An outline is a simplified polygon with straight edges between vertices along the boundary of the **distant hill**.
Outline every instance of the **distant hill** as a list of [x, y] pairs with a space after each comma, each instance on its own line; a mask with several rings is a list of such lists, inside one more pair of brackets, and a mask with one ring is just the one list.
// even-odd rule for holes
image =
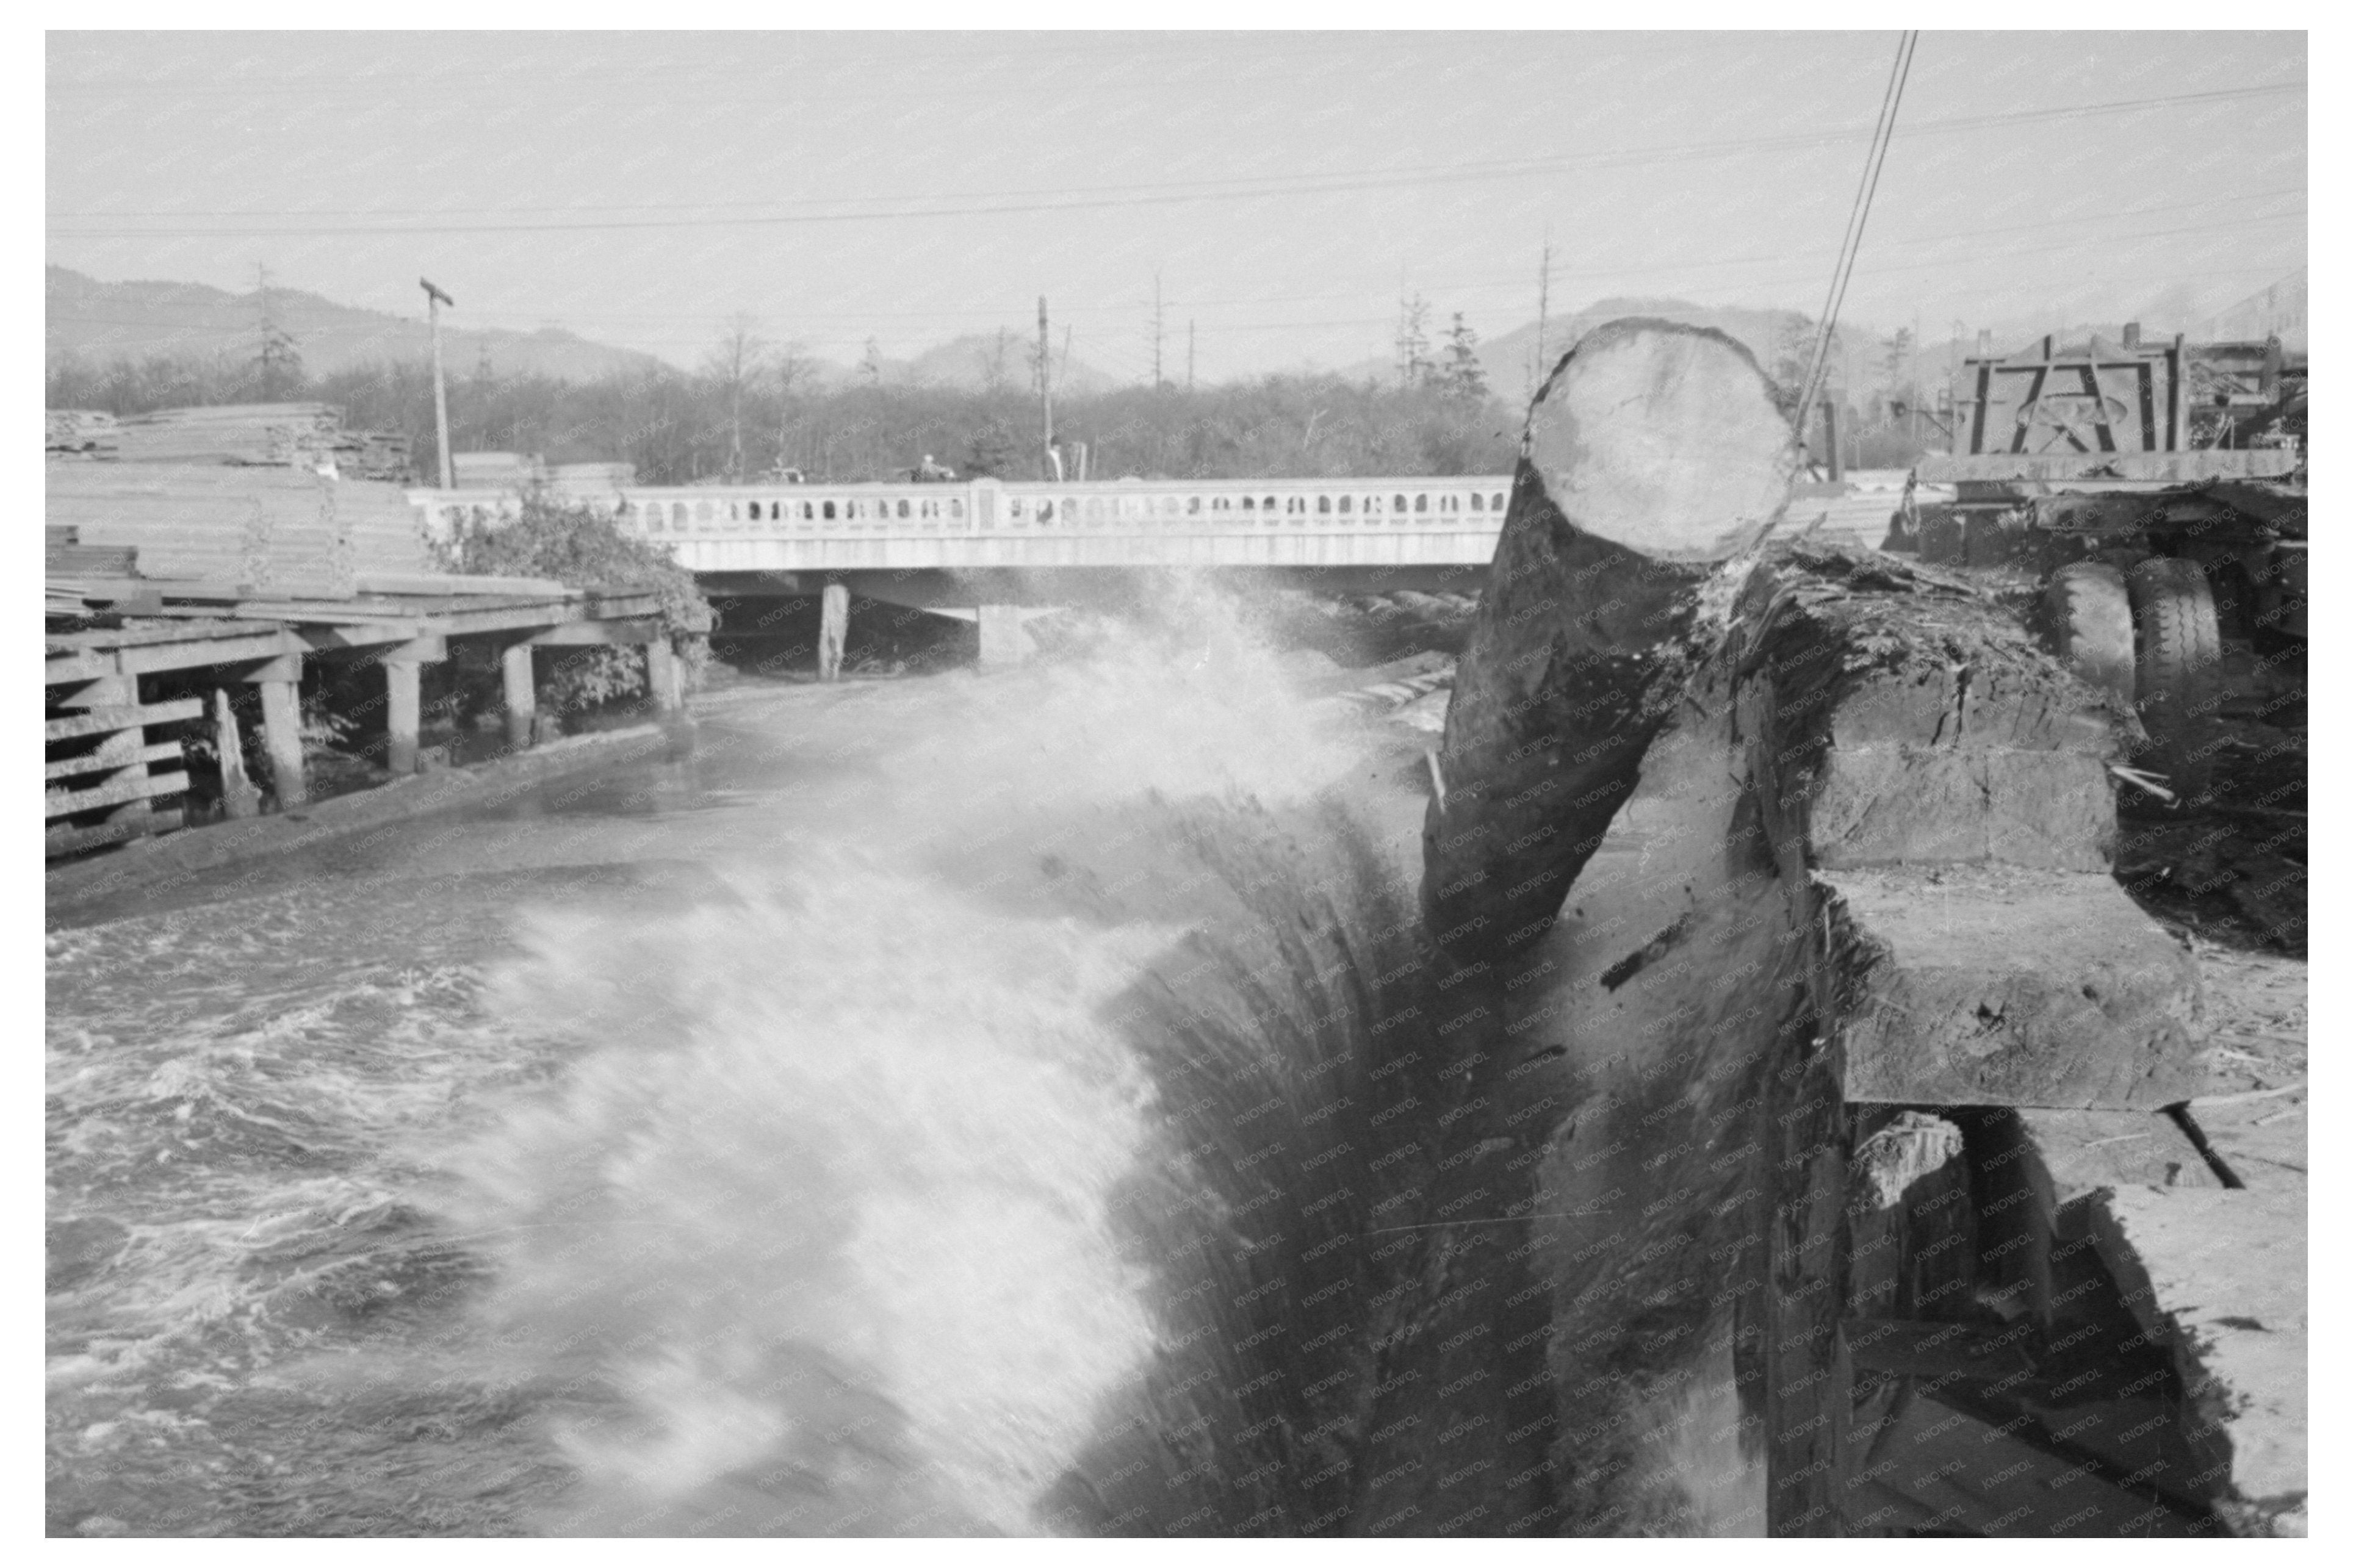
[[[1785, 338], [1799, 330], [1806, 318], [1794, 309], [1711, 307], [1664, 297], [1612, 297], [1546, 323], [1544, 337], [1546, 358], [1555, 362], [1587, 331], [1610, 320], [1639, 316], [1720, 330], [1745, 345], [1769, 374]], [[1480, 353], [1491, 384], [1507, 395], [1524, 395], [1523, 379], [1535, 362], [1537, 325], [1531, 322], [1481, 342]], [[1845, 326], [1841, 332], [1861, 346], [1875, 340], [1867, 327]], [[1537, 380], [1551, 366], [1537, 370]]]
[[[258, 291], [238, 295], [201, 284], [153, 281], [105, 282], [52, 264], [46, 268], [46, 347], [51, 356], [67, 352], [100, 364], [126, 357], [248, 358], [255, 353], [260, 308]], [[431, 352], [426, 322], [339, 304], [300, 289], [270, 289], [272, 317], [293, 339], [305, 370], [317, 376], [363, 364], [424, 358]], [[653, 368], [660, 363], [651, 355], [594, 342], [558, 328], [528, 332], [444, 327], [444, 353], [452, 375], [467, 375], [485, 356], [498, 374], [539, 374], [576, 382]]]
[[[920, 386], [966, 391], [1006, 390], [1027, 392], [1034, 387], [1030, 364], [1033, 339], [1009, 328], [999, 333], [971, 333], [922, 351], [909, 359], [879, 358], [880, 383], [892, 386]], [[1056, 395], [1092, 394], [1110, 390], [1120, 384], [1116, 379], [1073, 357], [1065, 363], [1056, 350]], [[808, 373], [815, 385], [828, 388], [858, 384], [863, 374], [860, 368], [820, 359], [810, 361]]]
[[[1543, 334], [1546, 360], [1555, 363], [1584, 333], [1607, 321], [1626, 317], [1650, 317], [1722, 330], [1743, 343], [1769, 373], [1783, 333], [1798, 327], [1805, 320], [1799, 312], [1788, 309], [1703, 306], [1677, 299], [1660, 297], [1611, 297], [1546, 322]], [[1550, 365], [1536, 367], [1537, 322], [1529, 323], [1480, 341], [1477, 353], [1490, 387], [1508, 404], [1523, 402]], [[1336, 373], [1349, 379], [1387, 380], [1396, 374], [1393, 361], [1366, 359]], [[1871, 329], [1851, 325], [1841, 331], [1858, 347], [1858, 369], [1862, 347], [1876, 341]], [[1433, 351], [1442, 355], [1442, 336], [1433, 328]]]

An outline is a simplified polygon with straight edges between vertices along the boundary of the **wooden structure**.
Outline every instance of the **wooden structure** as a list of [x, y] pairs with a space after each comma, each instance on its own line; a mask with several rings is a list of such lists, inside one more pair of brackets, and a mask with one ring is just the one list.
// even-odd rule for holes
[[[445, 658], [453, 639], [478, 638], [502, 648], [511, 746], [527, 747], [533, 741], [533, 652], [539, 647], [600, 643], [645, 646], [656, 706], [673, 710], [681, 701], [675, 664], [653, 593], [577, 591], [546, 580], [382, 574], [359, 576], [354, 595], [342, 599], [259, 598], [233, 587], [134, 579], [51, 587], [46, 663], [47, 849], [51, 857], [180, 826], [184, 812], [167, 804], [188, 787], [180, 741], [150, 738], [149, 730], [202, 717], [201, 697], [142, 703], [141, 678], [192, 670], [216, 671], [221, 683], [258, 688], [270, 790], [281, 810], [307, 801], [299, 690], [306, 664], [316, 659], [375, 663], [385, 679], [387, 769], [396, 774], [417, 770], [421, 666]], [[233, 720], [221, 727], [224, 753], [237, 745]]]
[[[204, 718], [208, 696], [222, 763], [224, 808], [249, 815], [258, 793], [245, 782], [228, 689], [255, 688], [269, 791], [280, 810], [307, 801], [299, 688], [312, 661], [368, 662], [383, 671], [385, 767], [396, 776], [419, 767], [421, 668], [447, 658], [452, 640], [480, 639], [501, 649], [510, 745], [526, 747], [536, 738], [533, 649], [584, 642], [645, 646], [657, 706], [679, 706], [677, 670], [653, 593], [590, 593], [543, 579], [458, 576], [437, 571], [422, 513], [403, 488], [363, 476], [406, 474], [405, 441], [343, 429], [337, 413], [322, 404], [286, 404], [174, 410], [125, 419], [59, 410], [48, 417], [47, 474], [47, 845], [52, 857], [180, 826], [189, 776], [180, 741], [161, 731]], [[210, 670], [212, 689], [144, 701], [141, 680]]]

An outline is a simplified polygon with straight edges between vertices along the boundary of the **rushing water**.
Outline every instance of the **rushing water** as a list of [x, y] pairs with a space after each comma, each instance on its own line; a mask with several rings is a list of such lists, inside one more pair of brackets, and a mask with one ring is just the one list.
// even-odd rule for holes
[[[1381, 1184], [1338, 1180], [1362, 1164], [1367, 1107], [1410, 1098], [1415, 1070], [1383, 1076], [1361, 1039], [1409, 979], [1408, 889], [1333, 801], [1335, 787], [1377, 788], [1363, 736], [1292, 691], [1272, 657], [1227, 640], [1219, 652], [1119, 648], [1087, 665], [779, 692], [719, 710], [690, 758], [549, 784], [507, 805], [121, 899], [48, 934], [48, 1517], [64, 1533], [918, 1533], [1307, 1528], [1321, 1494], [1262, 1479], [1336, 1441], [1308, 1403], [1265, 1406], [1245, 1372], [1278, 1351], [1344, 1384], [1362, 1348], [1335, 1328], [1355, 1253], [1293, 1263], [1314, 1235], [1361, 1229]], [[1186, 1514], [1185, 1426], [1134, 1460], [1137, 1433], [1198, 1409], [1220, 1500]], [[1283, 1173], [1281, 1226], [1240, 1194], [1258, 1162]], [[1167, 1504], [1116, 1506], [1145, 1472]]]

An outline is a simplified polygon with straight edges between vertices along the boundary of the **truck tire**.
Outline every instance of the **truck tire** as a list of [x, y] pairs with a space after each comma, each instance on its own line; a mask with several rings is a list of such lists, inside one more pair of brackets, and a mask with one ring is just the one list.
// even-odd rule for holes
[[2136, 681], [2141, 721], [2150, 739], [2150, 762], [2185, 805], [2204, 796], [2210, 789], [2221, 689], [2221, 646], [2214, 600], [2205, 574], [2194, 561], [2154, 556], [2135, 565], [2127, 578], [2138, 649]]
[[2135, 696], [2136, 661], [2132, 607], [2124, 574], [2111, 564], [2080, 561], [2054, 572], [2042, 597], [2041, 630], [2048, 649], [2083, 680], [2109, 693], [2120, 711], [2132, 710]]

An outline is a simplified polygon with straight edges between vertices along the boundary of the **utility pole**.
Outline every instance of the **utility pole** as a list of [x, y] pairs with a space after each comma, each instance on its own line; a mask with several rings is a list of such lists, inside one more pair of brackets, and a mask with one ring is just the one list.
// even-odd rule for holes
[[1907, 433], [1912, 444], [1916, 447], [1920, 440], [1918, 403], [1922, 395], [1919, 374], [1922, 314], [1915, 310], [1909, 363], [1907, 369], [1907, 389], [1910, 395], [1907, 403], [1910, 412]]
[[432, 352], [437, 439], [439, 460], [441, 489], [454, 489], [454, 458], [450, 447], [442, 348], [438, 324], [438, 307], [446, 304], [454, 308], [454, 300], [429, 281], [420, 278], [420, 284], [427, 295]]
[[1055, 465], [1051, 395], [1052, 369], [1047, 298], [1041, 295], [1039, 299], [1038, 323], [1039, 337], [1038, 347], [1039, 384], [1040, 397], [1043, 437], [1043, 454], [1047, 474], [1053, 475]]
[[1153, 385], [1155, 392], [1163, 385], [1162, 365], [1162, 345], [1163, 331], [1161, 274], [1155, 269], [1155, 279], [1153, 363]]
[[1195, 321], [1188, 318], [1187, 328], [1187, 390], [1189, 396], [1193, 393], [1195, 383]]
[[1549, 368], [1546, 356], [1546, 341], [1548, 327], [1548, 289], [1552, 247], [1548, 226], [1546, 234], [1539, 279], [1539, 307], [1535, 376], [1539, 382], [1548, 374]]

